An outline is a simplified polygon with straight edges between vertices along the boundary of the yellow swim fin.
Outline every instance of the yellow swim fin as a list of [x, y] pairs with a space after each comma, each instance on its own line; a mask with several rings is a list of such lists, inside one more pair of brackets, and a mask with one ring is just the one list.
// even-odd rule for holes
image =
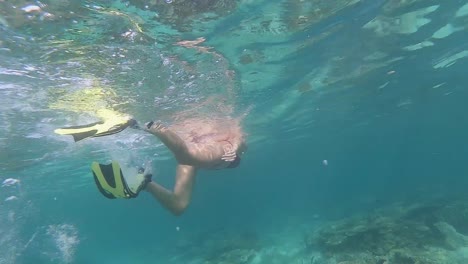
[[76, 142], [89, 137], [96, 137], [105, 136], [118, 133], [122, 131], [126, 128], [130, 126], [134, 126], [137, 122], [129, 116], [120, 114], [111, 110], [102, 109], [97, 111], [97, 115], [104, 121], [96, 122], [91, 124], [75, 126], [68, 127], [57, 129], [54, 132], [61, 135], [72, 135], [75, 142]]
[[99, 191], [106, 197], [110, 199], [120, 198], [124, 198], [128, 199], [137, 197], [140, 191], [145, 187], [147, 183], [151, 181], [151, 173], [145, 173], [141, 169], [134, 179], [134, 184], [132, 185], [127, 184], [127, 182], [124, 177], [120, 165], [116, 161], [112, 161], [112, 163], [108, 164], [101, 164], [97, 162], [93, 162], [91, 166], [95, 182], [97, 186]]

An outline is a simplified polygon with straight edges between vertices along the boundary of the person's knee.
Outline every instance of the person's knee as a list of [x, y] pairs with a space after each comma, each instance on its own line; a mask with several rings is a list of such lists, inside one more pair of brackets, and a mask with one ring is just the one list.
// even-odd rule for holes
[[179, 216], [183, 214], [187, 208], [189, 204], [189, 202], [187, 201], [179, 201], [181, 202], [177, 202], [174, 207], [173, 210], [171, 210], [174, 215]]

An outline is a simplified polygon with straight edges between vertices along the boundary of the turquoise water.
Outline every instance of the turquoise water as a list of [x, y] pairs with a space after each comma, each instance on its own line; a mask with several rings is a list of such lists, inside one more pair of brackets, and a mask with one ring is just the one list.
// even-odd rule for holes
[[[466, 199], [468, 149], [464, 141], [468, 129], [465, 115], [468, 56], [467, 36], [468, 6], [467, 1], [378, 0], [186, 1], [0, 1], [0, 180], [18, 179], [19, 183], [0, 188], [0, 263], [293, 263], [468, 263], [468, 203]], [[245, 117], [243, 123], [249, 147], [241, 166], [234, 170], [199, 172], [191, 206], [181, 217], [172, 216], [145, 192], [133, 200], [107, 200], [96, 189], [90, 170], [91, 161], [105, 162], [115, 159], [131, 167], [152, 160], [155, 181], [171, 188], [176, 162], [157, 138], [129, 129], [112, 136], [73, 142], [72, 138], [53, 134], [56, 128], [96, 121], [90, 112], [97, 107], [109, 107], [131, 115], [142, 122], [157, 119], [170, 123], [175, 117]], [[182, 46], [180, 41], [202, 38], [206, 41], [192, 47]]]

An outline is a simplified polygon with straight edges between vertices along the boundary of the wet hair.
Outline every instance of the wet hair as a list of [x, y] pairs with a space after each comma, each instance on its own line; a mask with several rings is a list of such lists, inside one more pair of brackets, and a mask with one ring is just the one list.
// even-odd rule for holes
[[241, 158], [238, 156], [236, 156], [235, 160], [230, 163], [228, 167], [227, 165], [227, 168], [235, 168], [239, 166], [241, 162]]

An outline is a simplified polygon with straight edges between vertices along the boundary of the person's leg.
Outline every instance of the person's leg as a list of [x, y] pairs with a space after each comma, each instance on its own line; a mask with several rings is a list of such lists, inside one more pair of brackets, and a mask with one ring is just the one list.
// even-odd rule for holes
[[179, 162], [183, 162], [187, 159], [188, 153], [188, 149], [185, 143], [177, 134], [163, 126], [160, 122], [150, 122], [145, 124], [145, 128], [144, 130], [154, 135], [160, 139], [162, 143], [172, 151], [176, 158]]
[[182, 214], [189, 204], [194, 183], [195, 179], [196, 170], [194, 167], [185, 165], [178, 165], [176, 175], [176, 181], [173, 192], [154, 182], [149, 182], [146, 186], [145, 190], [149, 192], [166, 208], [174, 214], [178, 215]]

